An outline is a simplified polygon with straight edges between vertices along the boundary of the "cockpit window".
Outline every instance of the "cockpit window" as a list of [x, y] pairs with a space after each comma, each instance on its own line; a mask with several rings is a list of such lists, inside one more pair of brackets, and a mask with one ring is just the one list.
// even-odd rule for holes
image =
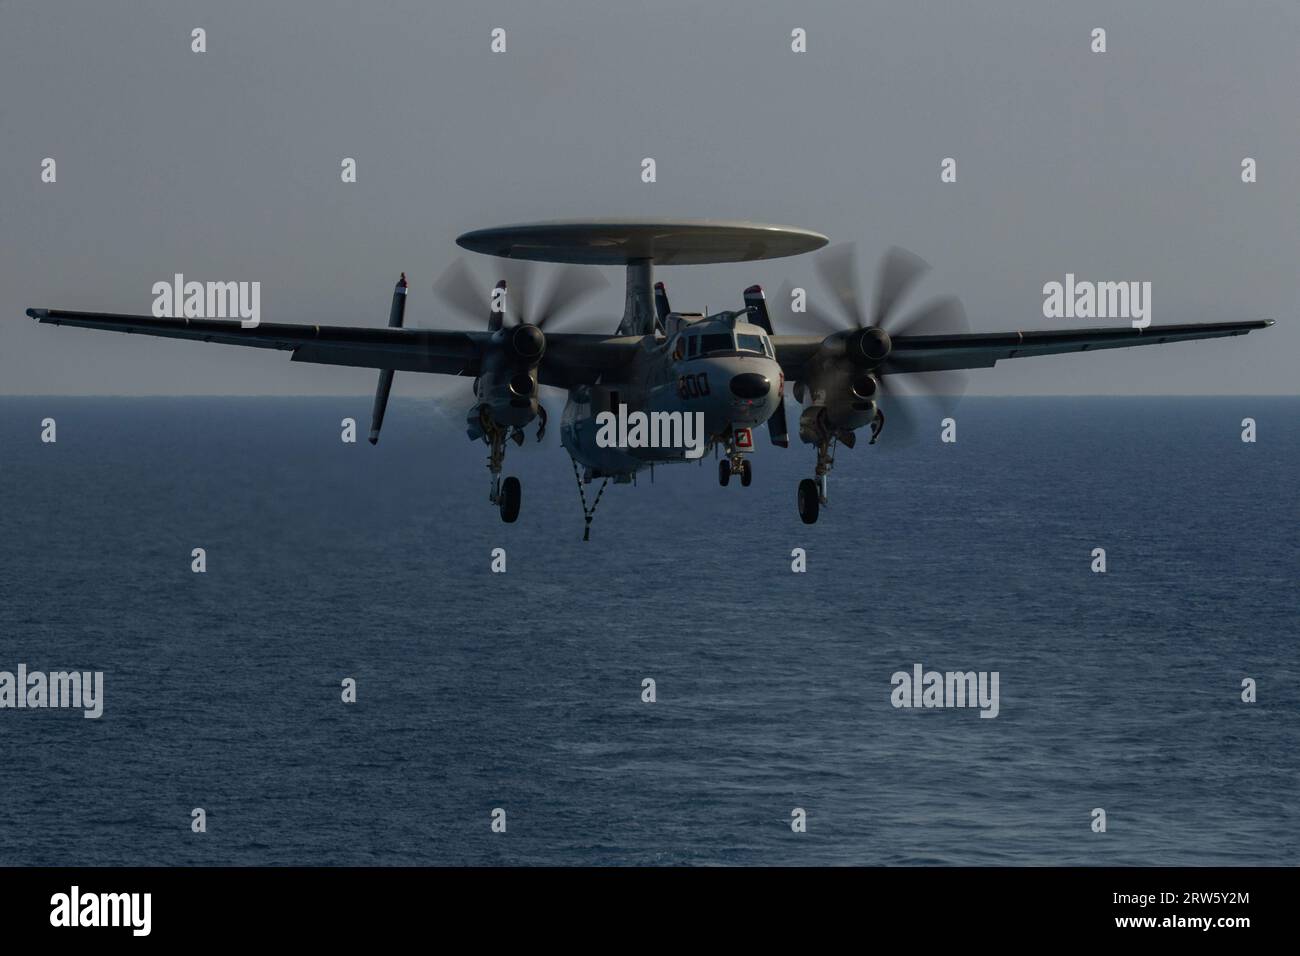
[[700, 335], [700, 354], [706, 354], [724, 351], [734, 351], [731, 334], [722, 333], [709, 333]]
[[755, 334], [750, 334], [738, 333], [736, 337], [737, 341], [737, 346], [740, 351], [749, 351], [767, 355], [763, 337]]

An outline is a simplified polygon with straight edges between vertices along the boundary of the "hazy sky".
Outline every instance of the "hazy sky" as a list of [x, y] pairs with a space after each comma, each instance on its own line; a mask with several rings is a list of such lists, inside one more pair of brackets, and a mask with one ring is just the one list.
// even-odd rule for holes
[[[638, 215], [735, 218], [800, 225], [858, 245], [866, 274], [889, 244], [905, 245], [935, 265], [922, 292], [959, 294], [977, 331], [1112, 323], [1043, 319], [1043, 283], [1064, 278], [1152, 281], [1154, 323], [1277, 318], [1278, 327], [1239, 339], [1007, 362], [972, 374], [973, 393], [1296, 393], [1300, 254], [1300, 3], [1281, 2], [825, 2], [425, 2], [0, 0], [0, 393], [339, 394], [373, 390], [375, 372], [290, 363], [289, 354], [38, 325], [21, 314], [29, 306], [149, 313], [152, 284], [177, 272], [198, 280], [261, 280], [264, 321], [383, 325], [398, 272], [412, 279], [408, 325], [441, 324], [430, 286], [454, 256], [468, 256], [487, 289], [500, 272], [492, 260], [462, 252], [452, 240], [467, 229], [531, 219]], [[808, 258], [659, 270], [678, 309], [738, 308], [745, 285], [816, 284]], [[611, 290], [591, 302], [592, 330], [612, 330], [622, 309], [622, 274], [608, 268]], [[396, 394], [428, 392], [431, 377], [398, 374]], [[1108, 53], [1090, 53], [1091, 28], [1107, 29]], [[507, 30], [508, 53], [489, 52], [491, 28]], [[358, 160], [358, 183], [340, 182], [342, 157]], [[939, 182], [942, 158], [957, 158], [958, 182]], [[659, 182], [641, 183], [641, 158], [656, 158]], [[209, 52], [191, 53], [190, 30], [205, 27]], [[808, 30], [808, 53], [790, 52], [792, 28]], [[1241, 183], [1240, 161], [1256, 158], [1259, 182]], [[41, 183], [40, 162], [56, 158], [58, 183]]]

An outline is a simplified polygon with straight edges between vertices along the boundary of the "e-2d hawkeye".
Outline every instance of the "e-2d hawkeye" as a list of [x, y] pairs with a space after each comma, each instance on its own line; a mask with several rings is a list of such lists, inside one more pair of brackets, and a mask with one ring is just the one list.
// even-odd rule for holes
[[[407, 277], [396, 284], [387, 327], [265, 323], [249, 327], [236, 320], [28, 309], [26, 314], [44, 323], [288, 350], [294, 361], [378, 369], [379, 375], [369, 440], [377, 443], [396, 370], [471, 377], [475, 399], [467, 415], [468, 436], [489, 446], [490, 499], [506, 523], [518, 519], [522, 491], [517, 477], [502, 477], [508, 441], [523, 444], [526, 428], [535, 423], [541, 441], [548, 419], [538, 395], [541, 385], [567, 390], [560, 440], [572, 459], [588, 528], [606, 482], [626, 483], [654, 464], [689, 461], [710, 448], [719, 452], [719, 482], [752, 483], [753, 431], [765, 424], [772, 444], [789, 447], [786, 384], [801, 407], [797, 436], [816, 451], [814, 474], [797, 485], [798, 514], [812, 524], [828, 500], [828, 480], [837, 446], [855, 447], [858, 429], [870, 427], [872, 445], [882, 436], [887, 409], [892, 433], [915, 434], [917, 423], [907, 401], [891, 402], [892, 382], [988, 367], [1003, 359], [1241, 335], [1274, 324], [1271, 320], [985, 333], [970, 332], [959, 301], [942, 297], [899, 319], [897, 306], [927, 268], [917, 257], [896, 248], [885, 257], [870, 310], [861, 303], [851, 249], [839, 246], [819, 254], [817, 265], [837, 308], [831, 313], [809, 302], [806, 315], [821, 326], [817, 334], [777, 334], [761, 286], [745, 289], [742, 308], [710, 315], [672, 311], [664, 284], [654, 282], [653, 266], [755, 261], [812, 252], [828, 244], [825, 235], [792, 227], [703, 220], [581, 221], [535, 223], [472, 231], [457, 238], [460, 247], [504, 259], [516, 280], [503, 279], [484, 297], [464, 263], [454, 263], [433, 289], [457, 313], [485, 326], [470, 330], [406, 328]], [[552, 322], [607, 282], [593, 266], [623, 266], [627, 274], [624, 312], [613, 334], [559, 332]], [[528, 304], [530, 260], [565, 264], [532, 309]], [[588, 506], [583, 485], [603, 480], [594, 503]]]

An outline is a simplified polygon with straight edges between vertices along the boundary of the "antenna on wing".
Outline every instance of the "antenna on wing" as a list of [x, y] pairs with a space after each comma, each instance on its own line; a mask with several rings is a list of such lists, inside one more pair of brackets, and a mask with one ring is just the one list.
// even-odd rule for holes
[[[369, 441], [372, 445], [377, 444], [388, 402], [394, 375], [394, 369], [380, 369], [378, 383], [373, 407]], [[402, 272], [393, 293], [388, 326], [392, 328], [402, 328], [407, 299], [408, 285], [406, 274]]]

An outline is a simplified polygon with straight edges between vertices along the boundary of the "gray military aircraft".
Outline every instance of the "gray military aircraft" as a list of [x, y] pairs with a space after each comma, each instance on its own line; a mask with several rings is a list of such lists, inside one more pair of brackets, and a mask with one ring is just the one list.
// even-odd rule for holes
[[[507, 269], [520, 269], [529, 260], [566, 264], [534, 309], [527, 308], [528, 279], [498, 282], [490, 297], [482, 297], [465, 265], [456, 263], [433, 287], [448, 306], [479, 323], [487, 304], [487, 325], [471, 331], [405, 328], [406, 276], [395, 288], [387, 327], [262, 323], [246, 328], [237, 320], [144, 316], [28, 308], [27, 315], [45, 323], [289, 350], [294, 361], [379, 369], [369, 441], [377, 443], [395, 370], [471, 376], [475, 400], [467, 415], [468, 436], [489, 446], [490, 499], [506, 522], [516, 521], [522, 500], [519, 480], [502, 476], [508, 440], [523, 444], [525, 427], [536, 421], [539, 441], [548, 423], [538, 387], [567, 389], [560, 439], [574, 462], [587, 529], [608, 480], [625, 483], [653, 464], [693, 460], [709, 448], [719, 454], [719, 482], [752, 482], [753, 429], [766, 423], [772, 444], [789, 447], [785, 384], [802, 407], [797, 430], [800, 440], [816, 449], [814, 475], [798, 483], [797, 508], [803, 522], [812, 524], [828, 500], [828, 478], [838, 444], [854, 448], [857, 430], [869, 425], [875, 445], [889, 408], [892, 432], [916, 433], [915, 411], [889, 399], [894, 377], [919, 379], [995, 365], [997, 360], [1240, 335], [1274, 324], [1271, 320], [1084, 329], [971, 333], [958, 300], [940, 299], [897, 321], [897, 306], [927, 267], [902, 249], [887, 254], [870, 312], [860, 302], [852, 254], [845, 246], [819, 254], [818, 268], [839, 308], [840, 320], [810, 304], [806, 314], [820, 326], [817, 334], [776, 334], [763, 290], [756, 284], [743, 291], [744, 308], [707, 315], [671, 310], [664, 285], [653, 281], [653, 266], [753, 261], [812, 252], [829, 241], [818, 233], [782, 226], [700, 220], [548, 221], [473, 231], [456, 239], [463, 248], [508, 260]], [[607, 282], [589, 265], [626, 267], [626, 308], [614, 334], [558, 332], [547, 324]], [[588, 506], [583, 485], [603, 479], [594, 503]]]

